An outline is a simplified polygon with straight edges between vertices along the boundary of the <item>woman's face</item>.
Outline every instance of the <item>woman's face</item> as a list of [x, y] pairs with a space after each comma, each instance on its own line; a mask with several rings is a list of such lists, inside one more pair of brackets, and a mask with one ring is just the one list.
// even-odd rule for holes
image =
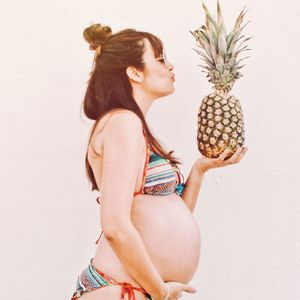
[[[143, 57], [145, 68], [143, 72], [144, 74], [144, 80], [142, 83], [144, 89], [147, 93], [152, 94], [155, 98], [162, 97], [166, 96], [173, 93], [175, 89], [174, 86], [175, 78], [175, 74], [171, 71], [175, 68], [169, 61], [159, 60], [159, 58], [155, 58], [154, 51], [148, 39], [144, 39], [145, 45], [145, 51]], [[162, 55], [159, 57], [161, 58], [164, 56]]]

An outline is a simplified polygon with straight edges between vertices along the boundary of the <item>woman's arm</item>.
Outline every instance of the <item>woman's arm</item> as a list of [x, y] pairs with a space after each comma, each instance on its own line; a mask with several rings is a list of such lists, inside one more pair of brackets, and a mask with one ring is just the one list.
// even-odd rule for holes
[[200, 189], [205, 173], [210, 169], [222, 167], [234, 164], [239, 163], [245, 154], [248, 149], [247, 147], [239, 147], [233, 155], [228, 159], [225, 159], [229, 151], [228, 149], [224, 150], [222, 154], [217, 158], [208, 158], [204, 156], [197, 159], [192, 168], [186, 182], [186, 186], [183, 191], [182, 196], [183, 200], [192, 212], [195, 208], [199, 193]]
[[101, 183], [101, 209], [100, 214], [103, 233], [114, 252], [130, 275], [155, 299], [163, 299], [163, 296], [167, 294], [167, 287], [160, 275], [154, 266], [147, 252], [143, 242], [138, 232], [131, 222], [131, 210], [140, 162], [144, 156], [144, 140], [141, 121], [135, 114], [129, 111], [124, 111], [111, 117], [106, 127], [106, 133], [104, 134], [103, 151], [103, 167]]
[[193, 165], [193, 166], [185, 183], [186, 185], [184, 189], [182, 194], [182, 198], [189, 209], [193, 212], [197, 202], [201, 186], [204, 176], [204, 172], [199, 171], [199, 170], [196, 165]]

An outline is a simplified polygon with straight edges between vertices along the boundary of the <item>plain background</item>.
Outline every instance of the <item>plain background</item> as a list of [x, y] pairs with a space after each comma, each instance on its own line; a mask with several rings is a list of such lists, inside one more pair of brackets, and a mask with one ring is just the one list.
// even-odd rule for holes
[[[212, 91], [198, 64], [202, 62], [194, 51], [195, 41], [189, 31], [199, 27], [205, 22], [201, 1], [137, 1], [57, 1], [1, 1], [0, 21], [1, 55], [1, 107], [0, 111], [1, 157], [0, 177], [1, 181], [0, 234], [1, 240], [0, 299], [70, 299], [78, 274], [86, 267], [95, 251], [95, 241], [100, 233], [99, 208], [95, 201], [98, 194], [91, 191], [85, 175], [84, 160], [88, 135], [92, 122], [80, 117], [79, 113], [92, 63], [93, 54], [82, 37], [82, 31], [92, 23], [103, 23], [111, 26], [113, 32], [126, 28], [150, 31], [162, 38], [169, 59], [175, 66], [175, 93], [154, 103], [146, 117], [153, 131], [183, 162], [182, 170], [186, 177], [193, 163], [199, 155], [196, 142], [197, 118], [198, 108], [203, 97]], [[255, 37], [248, 42], [251, 49], [243, 55], [251, 55], [242, 71], [244, 76], [235, 83], [232, 94], [240, 99], [245, 117], [246, 145], [249, 149], [240, 164], [210, 171], [206, 174], [194, 214], [199, 224], [202, 237], [201, 261], [191, 284], [198, 289], [197, 295], [184, 294], [183, 299], [222, 300], [240, 299], [249, 300], [300, 300], [299, 279], [300, 228], [299, 179], [299, 57], [300, 11], [298, 1], [235, 1], [223, 0], [221, 4], [228, 32], [245, 4], [249, 10], [244, 21], [251, 20], [244, 30], [246, 36]], [[216, 15], [216, 1], [206, 0], [206, 4], [212, 13]]]

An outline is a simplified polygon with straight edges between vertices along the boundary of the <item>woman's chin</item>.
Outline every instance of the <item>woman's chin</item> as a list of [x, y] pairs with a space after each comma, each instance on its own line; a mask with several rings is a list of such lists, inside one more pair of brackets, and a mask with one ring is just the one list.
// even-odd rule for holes
[[160, 98], [161, 97], [165, 97], [169, 95], [174, 93], [175, 89], [175, 88], [173, 85], [172, 87], [167, 90], [168, 91], [165, 90], [164, 92], [160, 93], [158, 97]]
[[170, 88], [168, 95], [174, 93], [175, 89], [174, 85], [173, 84]]
[[175, 92], [175, 88], [174, 85], [170, 94], [174, 93]]

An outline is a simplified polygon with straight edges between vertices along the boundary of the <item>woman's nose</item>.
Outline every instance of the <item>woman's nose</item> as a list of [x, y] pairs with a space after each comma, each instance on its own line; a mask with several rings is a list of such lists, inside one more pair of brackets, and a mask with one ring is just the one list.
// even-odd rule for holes
[[166, 62], [166, 66], [169, 70], [173, 70], [174, 69], [174, 65], [170, 62], [168, 61]]

